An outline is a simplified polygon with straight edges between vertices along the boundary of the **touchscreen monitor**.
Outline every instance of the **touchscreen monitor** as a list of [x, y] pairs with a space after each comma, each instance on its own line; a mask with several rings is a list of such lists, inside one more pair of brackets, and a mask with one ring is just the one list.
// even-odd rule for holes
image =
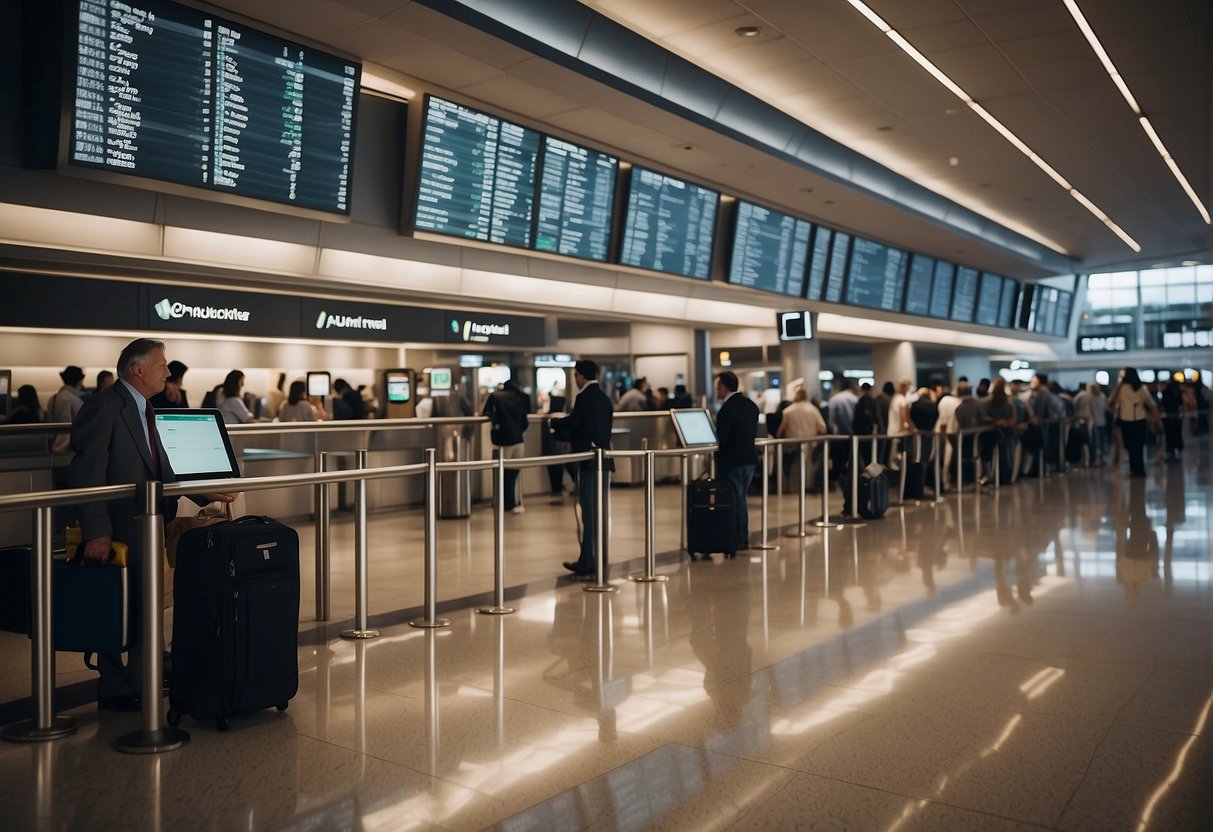
[[699, 408], [694, 409], [674, 409], [670, 411], [678, 436], [683, 447], [690, 447], [716, 445], [717, 439], [714, 424], [706, 409]]
[[411, 398], [411, 388], [409, 376], [403, 373], [399, 374], [393, 373], [388, 373], [386, 382], [387, 396], [388, 402], [392, 404], [400, 404], [407, 403]]
[[435, 368], [430, 371], [430, 386], [431, 392], [438, 391], [449, 391], [452, 386], [452, 371], [448, 368]]
[[311, 371], [307, 373], [307, 392], [309, 396], [319, 396], [321, 397], [330, 395], [330, 384], [331, 376], [329, 372], [325, 371]]
[[221, 412], [216, 409], [165, 409], [155, 411], [157, 430], [178, 481], [236, 478], [241, 476], [240, 469], [229, 439]]

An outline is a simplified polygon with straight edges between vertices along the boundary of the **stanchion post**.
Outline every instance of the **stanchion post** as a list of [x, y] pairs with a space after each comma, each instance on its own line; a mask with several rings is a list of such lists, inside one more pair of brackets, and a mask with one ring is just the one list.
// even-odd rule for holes
[[769, 481], [771, 472], [770, 465], [770, 445], [767, 441], [763, 446], [762, 466], [763, 470], [762, 489], [762, 497], [760, 514], [761, 524], [761, 541], [759, 545], [751, 548], [765, 551], [774, 550], [779, 547], [769, 543]]
[[426, 472], [426, 504], [424, 538], [424, 618], [412, 620], [408, 623], [411, 627], [432, 629], [451, 626], [451, 620], [444, 618], [438, 618], [436, 614], [436, 558], [437, 514], [437, 491], [438, 479], [437, 475], [436, 448], [427, 448], [425, 452]]
[[[368, 639], [378, 637], [380, 632], [368, 627], [369, 588], [367, 530], [367, 481], [359, 478], [355, 483], [354, 529], [355, 583], [355, 628], [339, 633], [343, 639]], [[356, 467], [363, 471], [367, 466], [368, 452], [365, 448], [356, 451]]]
[[681, 481], [680, 485], [681, 495], [680, 540], [680, 550], [686, 551], [687, 545], [687, 533], [689, 470], [689, 453], [684, 450], [680, 457], [680, 467]]
[[583, 591], [594, 592], [616, 592], [617, 588], [609, 584], [606, 577], [608, 573], [606, 535], [609, 519], [606, 515], [606, 505], [605, 492], [607, 485], [605, 478], [605, 451], [601, 448], [595, 448], [595, 472], [597, 486], [595, 497], [595, 513], [596, 519], [594, 544], [597, 568], [596, 573], [596, 582], [585, 586]]
[[655, 569], [655, 458], [653, 451], [646, 449], [644, 458], [645, 542], [645, 569], [643, 575], [631, 576], [631, 580], [644, 583], [664, 582], [669, 580], [667, 575], [656, 576]]
[[859, 481], [860, 453], [859, 455], [859, 437], [853, 434], [851, 442], [851, 497], [852, 495], [851, 506], [852, 510], [851, 515], [851, 519], [860, 518], [859, 503], [859, 491], [858, 487]]
[[504, 547], [505, 532], [504, 528], [505, 502], [505, 461], [503, 449], [498, 449], [494, 481], [494, 602], [492, 607], [481, 607], [476, 609], [477, 614], [494, 615], [504, 615], [516, 612], [516, 608], [505, 607], [504, 568]]
[[956, 451], [955, 455], [956, 461], [956, 489], [958, 496], [963, 490], [963, 451], [964, 447], [963, 442], [964, 436], [963, 429], [958, 429], [956, 436], [957, 440]]
[[1001, 436], [996, 434], [996, 442], [994, 447], [993, 464], [993, 486], [995, 491], [999, 491], [1001, 483]]
[[30, 597], [31, 601], [31, 719], [18, 722], [6, 727], [3, 732], [3, 740], [15, 742], [36, 742], [55, 739], [73, 734], [77, 731], [77, 721], [73, 718], [54, 715], [55, 671], [55, 654], [53, 642], [52, 539], [52, 507], [40, 507], [34, 510], [33, 523], [34, 546], [31, 555]]
[[943, 453], [947, 443], [946, 437], [941, 432], [933, 432], [932, 436], [933, 452], [934, 494], [933, 502], [937, 504], [943, 501], [943, 492], [944, 488], [943, 479], [944, 474], [943, 459]]
[[141, 607], [140, 611], [141, 625], [142, 708], [140, 729], [121, 736], [115, 742], [116, 750], [132, 754], [155, 754], [180, 748], [189, 741], [190, 735], [184, 730], [164, 725], [163, 692], [163, 616], [162, 593], [164, 549], [164, 520], [161, 510], [163, 483], [153, 480], [139, 485], [142, 514], [140, 523], [141, 565], [140, 569]]
[[[331, 488], [329, 483], [319, 483], [314, 488], [316, 509], [314, 518], [315, 540], [315, 620], [326, 621], [330, 618], [330, 553]], [[328, 452], [319, 452], [318, 473], [328, 472]]]
[[785, 537], [796, 538], [808, 537], [806, 525], [806, 502], [807, 498], [806, 455], [807, 443], [803, 441], [798, 444], [799, 470], [798, 521], [796, 530], [785, 532]]

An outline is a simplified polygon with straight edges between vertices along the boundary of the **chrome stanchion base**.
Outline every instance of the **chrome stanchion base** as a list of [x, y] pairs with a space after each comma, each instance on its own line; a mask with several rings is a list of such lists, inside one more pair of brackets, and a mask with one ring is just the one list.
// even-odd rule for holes
[[423, 619], [416, 619], [408, 622], [410, 627], [422, 629], [434, 629], [452, 626], [452, 620], [444, 618], [436, 618], [431, 620]]
[[789, 538], [805, 538], [810, 536], [811, 532], [807, 529], [803, 533], [796, 529], [791, 529], [782, 533], [782, 537]]
[[152, 731], [140, 730], [128, 733], [115, 740], [114, 747], [120, 752], [132, 754], [155, 754], [179, 749], [190, 741], [190, 733], [178, 728], [166, 727]]
[[668, 576], [663, 575], [645, 576], [642, 572], [629, 576], [629, 580], [636, 582], [645, 583], [667, 582], [669, 580]]
[[50, 726], [43, 728], [36, 727], [33, 720], [25, 720], [14, 723], [4, 728], [2, 736], [5, 741], [14, 742], [39, 742], [61, 738], [75, 733], [77, 729], [77, 719], [69, 717], [54, 716]]
[[363, 630], [353, 629], [341, 631], [340, 636], [342, 638], [354, 640], [378, 638], [381, 634], [380, 631], [372, 629]]
[[809, 522], [809, 525], [822, 530], [828, 529], [833, 530], [839, 530], [843, 529], [845, 524], [839, 518], [825, 518], [819, 517]]
[[770, 551], [777, 550], [781, 547], [775, 544], [758, 544], [749, 546], [749, 550]]
[[592, 584], [582, 587], [583, 591], [587, 592], [602, 593], [607, 593], [618, 592], [618, 588], [609, 584]]
[[476, 614], [489, 615], [505, 615], [515, 613], [518, 609], [509, 607], [482, 607], [475, 610]]

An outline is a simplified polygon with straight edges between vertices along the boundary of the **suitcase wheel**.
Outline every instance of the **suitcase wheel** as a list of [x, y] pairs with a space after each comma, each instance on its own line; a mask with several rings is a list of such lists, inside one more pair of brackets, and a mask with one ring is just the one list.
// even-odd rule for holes
[[278, 703], [275, 707], [277, 711], [281, 712], [287, 710], [289, 703], [287, 702]]
[[168, 725], [175, 728], [180, 724], [182, 715], [174, 709], [170, 707], [166, 715], [166, 721]]
[[230, 720], [226, 717], [217, 717], [215, 721], [216, 728], [220, 731], [227, 731], [230, 727]]

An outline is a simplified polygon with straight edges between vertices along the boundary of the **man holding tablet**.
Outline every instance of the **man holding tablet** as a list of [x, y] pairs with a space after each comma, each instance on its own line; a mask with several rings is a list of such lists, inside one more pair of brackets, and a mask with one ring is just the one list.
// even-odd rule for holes
[[[168, 484], [176, 481], [172, 465], [157, 432], [153, 408], [149, 400], [163, 390], [169, 374], [163, 342], [140, 338], [124, 347], [117, 362], [118, 383], [86, 400], [71, 430], [71, 445], [75, 453], [69, 472], [70, 485], [77, 488], [158, 480]], [[86, 504], [79, 506], [84, 558], [108, 561], [114, 539], [128, 543], [129, 590], [128, 665], [124, 666], [121, 654], [99, 654], [99, 705], [117, 710], [139, 710], [142, 706], [138, 693], [141, 689], [140, 645], [142, 633], [140, 589], [142, 568], [160, 568], [160, 564], [148, 564], [142, 551], [139, 517], [141, 510], [137, 496]], [[211, 501], [233, 502], [234, 495], [210, 494], [193, 500], [201, 504]], [[162, 508], [166, 522], [175, 517], [177, 499], [165, 499]]]

